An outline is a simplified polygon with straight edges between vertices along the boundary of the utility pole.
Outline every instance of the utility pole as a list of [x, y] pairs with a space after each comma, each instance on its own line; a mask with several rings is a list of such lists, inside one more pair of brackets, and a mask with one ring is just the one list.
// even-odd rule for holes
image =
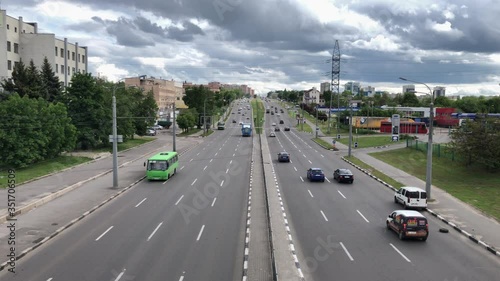
[[352, 95], [349, 100], [350, 111], [349, 126], [349, 142], [348, 153], [348, 157], [351, 157], [352, 141], [352, 118]]
[[203, 119], [203, 126], [204, 134], [205, 136], [207, 132], [206, 129], [206, 97], [205, 95], [204, 104]]
[[318, 122], [318, 105], [316, 105], [316, 140], [318, 137], [318, 129], [319, 131]]
[[175, 153], [176, 149], [176, 111], [175, 113], [176, 109], [175, 102], [174, 100], [173, 107], [173, 120], [172, 124], [173, 128], [173, 150]]
[[112, 108], [113, 120], [113, 188], [117, 188], [118, 186], [118, 169], [117, 150], [117, 144], [118, 140], [117, 133], [117, 126], [116, 105], [116, 98], [115, 96], [116, 86], [113, 87], [112, 105], [113, 109]]

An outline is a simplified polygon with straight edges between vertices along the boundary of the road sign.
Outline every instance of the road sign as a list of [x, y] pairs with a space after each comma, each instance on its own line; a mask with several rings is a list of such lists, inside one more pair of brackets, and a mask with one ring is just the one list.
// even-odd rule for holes
[[357, 148], [358, 146], [358, 142], [354, 142], [354, 147]]
[[[117, 135], [117, 142], [119, 143], [123, 142], [123, 136], [121, 135]], [[112, 143], [113, 143], [113, 135], [109, 135], [109, 142]]]

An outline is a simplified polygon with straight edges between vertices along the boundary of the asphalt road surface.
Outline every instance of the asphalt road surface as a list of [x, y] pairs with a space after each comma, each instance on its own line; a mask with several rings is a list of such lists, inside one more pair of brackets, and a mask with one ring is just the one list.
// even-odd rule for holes
[[[301, 266], [307, 280], [386, 280], [434, 280], [450, 281], [469, 280], [497, 280], [500, 275], [500, 264], [498, 258], [488, 254], [461, 235], [452, 231], [446, 234], [440, 233], [437, 229], [447, 226], [429, 214], [423, 213], [429, 220], [430, 235], [426, 242], [406, 240], [400, 241], [395, 233], [386, 229], [385, 222], [387, 216], [394, 210], [403, 208], [393, 202], [393, 192], [361, 172], [350, 167], [334, 152], [324, 150], [311, 141], [312, 135], [297, 132], [293, 128], [291, 132], [280, 131], [275, 138], [268, 137], [270, 152], [275, 164], [275, 168], [294, 234], [294, 243], [298, 245], [298, 253]], [[333, 181], [333, 171], [337, 168], [348, 168], [355, 174], [354, 184], [337, 183]], [[328, 179], [324, 182], [308, 182], [305, 171], [311, 167], [322, 168]], [[280, 150], [291, 153], [291, 163], [277, 163], [277, 154]], [[266, 114], [266, 124], [279, 123], [279, 117]]]
[[105, 280], [121, 281], [132, 280], [241, 280], [243, 269], [244, 234], [252, 147], [252, 138], [242, 138], [239, 124], [227, 124], [226, 130], [215, 132], [200, 145], [183, 155], [176, 175], [167, 181], [152, 182], [142, 181], [136, 186], [31, 253], [17, 264], [16, 275], [3, 270], [0, 280], [86, 281]]

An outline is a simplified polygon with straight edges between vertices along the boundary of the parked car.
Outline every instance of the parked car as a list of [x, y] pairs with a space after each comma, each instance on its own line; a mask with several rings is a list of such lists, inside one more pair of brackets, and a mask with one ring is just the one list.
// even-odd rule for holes
[[285, 126], [284, 131], [290, 131], [290, 127], [286, 127]]
[[163, 128], [163, 126], [159, 125], [154, 125], [152, 128], [152, 129], [157, 130], [162, 130]]
[[333, 179], [337, 181], [338, 183], [342, 182], [346, 182], [352, 184], [354, 179], [354, 176], [352, 172], [348, 169], [336, 169], [333, 174]]
[[290, 162], [290, 154], [286, 152], [282, 152], [278, 153], [278, 162]]
[[323, 170], [319, 168], [309, 168], [307, 171], [307, 178], [311, 181], [319, 181], [324, 182], [325, 180], [325, 176]]
[[394, 194], [394, 202], [403, 204], [405, 209], [412, 208], [416, 208], [425, 209], [427, 206], [427, 198], [426, 191], [422, 189], [415, 187], [402, 187]]
[[146, 135], [149, 136], [156, 136], [156, 130], [155, 130], [152, 128], [148, 128], [146, 131]]
[[275, 133], [273, 132], [271, 132], [269, 136], [270, 137], [276, 137]]
[[395, 231], [398, 235], [400, 240], [407, 238], [419, 238], [423, 241], [426, 241], [429, 235], [428, 221], [425, 216], [420, 213], [416, 211], [400, 210], [396, 210], [391, 213], [386, 220], [386, 225], [387, 229]]

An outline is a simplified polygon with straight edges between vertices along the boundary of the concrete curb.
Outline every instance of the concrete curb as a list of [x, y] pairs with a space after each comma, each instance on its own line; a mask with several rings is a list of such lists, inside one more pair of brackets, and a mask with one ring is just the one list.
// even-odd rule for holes
[[[434, 211], [426, 207], [427, 212], [441, 220], [443, 222], [449, 225], [454, 229], [468, 238], [475, 243], [480, 245], [484, 247], [488, 251], [496, 256], [500, 256], [500, 252], [493, 247], [483, 241], [479, 240], [473, 235], [469, 233], [462, 229], [452, 222], [446, 219], [441, 215]], [[384, 185], [394, 191], [398, 190], [391, 185], [374, 176], [368, 171], [355, 164], [341, 156], [342, 160], [343, 160], [356, 168]]]
[[338, 147], [337, 150], [328, 148], [318, 142], [317, 142], [313, 139], [315, 138], [311, 139], [312, 141], [321, 147], [329, 151], [339, 151]]
[[[63, 231], [89, 215], [105, 204], [112, 200], [116, 198], [120, 195], [134, 186], [145, 178], [145, 175], [138, 180], [129, 185], [99, 204], [95, 206], [90, 210], [85, 212], [80, 216], [78, 218], [74, 219], [67, 224], [63, 226], [58, 229], [53, 233], [51, 235], [47, 236], [35, 245], [24, 250], [16, 257], [16, 261], [20, 260], [30, 252], [31, 252], [45, 243], [59, 234]], [[9, 264], [9, 260], [0, 264], [0, 272]]]
[[[75, 168], [90, 164], [109, 157], [113, 155], [112, 152], [111, 154], [101, 157], [101, 156], [90, 161], [73, 166], [57, 171], [41, 176], [28, 180], [23, 182], [16, 186], [18, 187], [31, 182], [50, 176], [63, 172], [68, 171]], [[128, 151], [134, 149], [138, 148], [147, 144], [153, 143], [159, 141], [159, 139], [156, 139], [156, 140], [139, 145], [119, 152], [120, 153]], [[1, 220], [0, 218], [0, 222], [1, 224]]]

